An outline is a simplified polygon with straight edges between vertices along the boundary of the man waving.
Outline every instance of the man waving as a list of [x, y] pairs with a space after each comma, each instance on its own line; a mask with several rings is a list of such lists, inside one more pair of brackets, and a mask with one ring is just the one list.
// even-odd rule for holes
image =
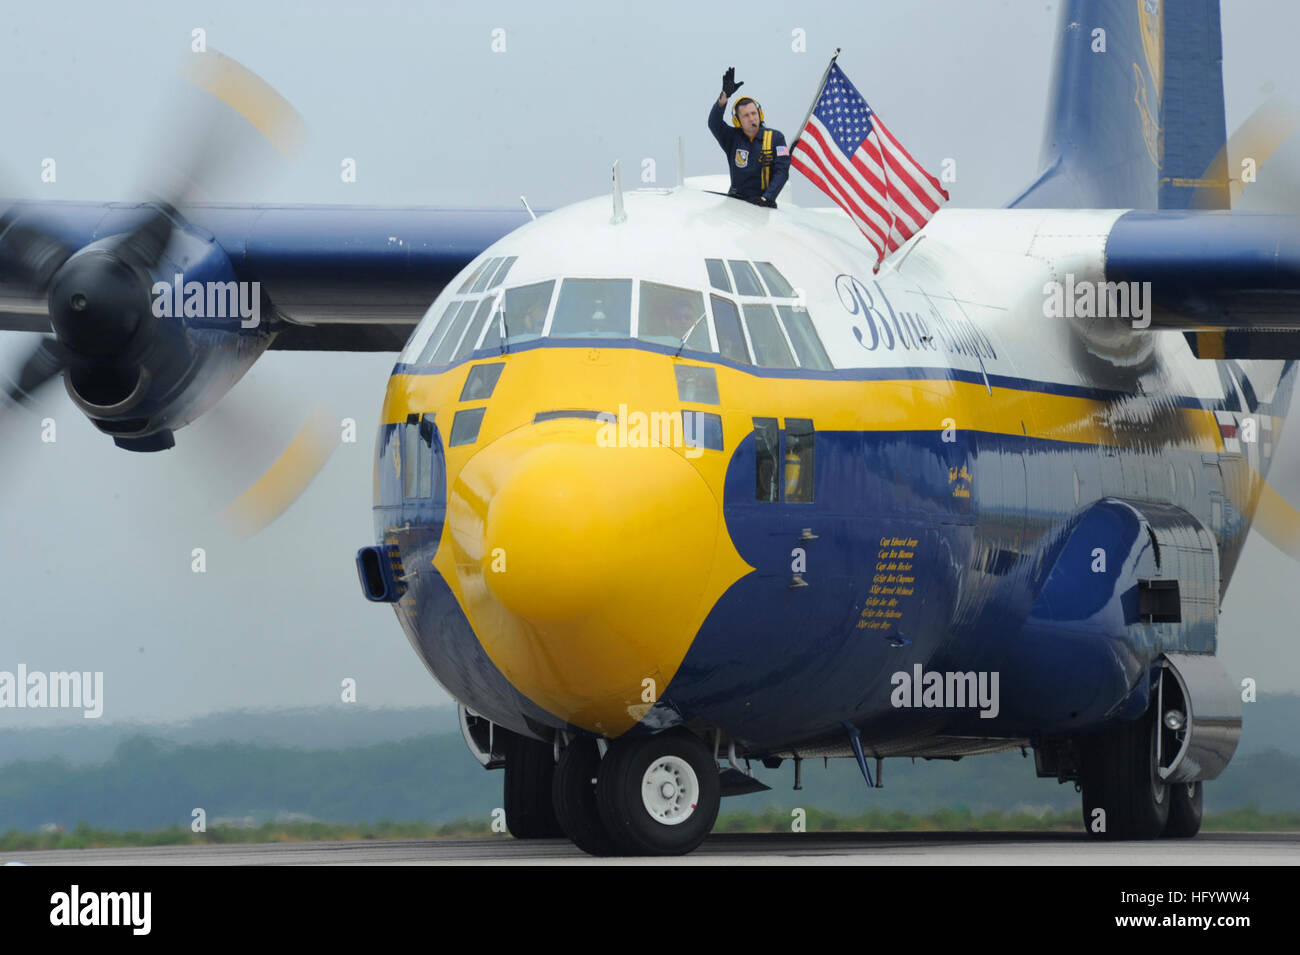
[[710, 130], [728, 157], [731, 183], [729, 195], [763, 206], [776, 208], [776, 198], [788, 179], [790, 163], [789, 151], [782, 133], [765, 125], [762, 108], [754, 99], [747, 97], [738, 98], [732, 109], [732, 126], [728, 127], [723, 120], [723, 110], [728, 100], [744, 83], [735, 81], [733, 66], [724, 73], [721, 94], [711, 109], [708, 122]]

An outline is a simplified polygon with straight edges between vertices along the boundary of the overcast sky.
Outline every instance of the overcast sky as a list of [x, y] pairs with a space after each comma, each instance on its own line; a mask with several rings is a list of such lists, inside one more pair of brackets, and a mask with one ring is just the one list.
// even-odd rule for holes
[[[6, 91], [0, 163], [17, 189], [33, 197], [134, 200], [151, 164], [185, 127], [183, 117], [158, 112], [172, 97], [194, 30], [275, 86], [305, 117], [311, 140], [296, 161], [247, 176], [224, 199], [243, 201], [503, 206], [525, 194], [534, 207], [551, 208], [604, 192], [610, 163], [621, 157], [629, 187], [644, 158], [656, 159], [660, 183], [675, 183], [676, 136], [686, 136], [688, 174], [723, 173], [724, 162], [704, 123], [724, 69], [732, 64], [773, 125], [793, 136], [834, 46], [843, 69], [923, 164], [957, 160], [954, 206], [1000, 206], [1036, 174], [1057, 13], [1055, 2], [890, 3], [714, 6], [692, 3], [558, 5], [530, 3], [167, 3], [9, 3], [0, 9], [0, 78]], [[338, 704], [340, 680], [354, 677], [362, 705], [407, 705], [447, 700], [411, 651], [389, 607], [364, 601], [351, 563], [356, 549], [373, 541], [370, 513], [373, 433], [393, 355], [268, 355], [215, 413], [177, 435], [177, 449], [158, 456], [121, 453], [78, 414], [61, 390], [51, 391], [39, 413], [57, 420], [57, 442], [41, 444], [38, 416], [0, 422], [0, 669], [103, 670], [106, 682], [104, 720], [172, 721], [227, 708]], [[1235, 675], [1256, 677], [1262, 690], [1300, 690], [1300, 569], [1258, 538], [1248, 546], [1222, 615], [1221, 654]], [[340, 446], [316, 482], [281, 520], [249, 542], [234, 542], [211, 515], [255, 478], [317, 406], [360, 422], [359, 443]], [[1238, 124], [1276, 88], [1300, 99], [1294, 40], [1300, 33], [1300, 6], [1262, 2], [1226, 2], [1223, 28], [1229, 129]], [[78, 722], [79, 713], [0, 709], [2, 726]], [[1300, 151], [1292, 141], [1270, 166], [1300, 179]], [[1300, 474], [1300, 441], [1288, 440], [1275, 473]], [[791, 188], [800, 204], [822, 204], [796, 173]], [[190, 572], [194, 547], [207, 549], [207, 574]], [[356, 159], [357, 182], [340, 182], [340, 161]], [[57, 182], [40, 183], [40, 163], [56, 159]], [[1293, 500], [1300, 500], [1300, 480], [1275, 482]], [[807, 53], [791, 50], [795, 30], [806, 34]], [[491, 51], [497, 28], [505, 31], [505, 52]], [[17, 336], [0, 333], [0, 351], [12, 350]]]

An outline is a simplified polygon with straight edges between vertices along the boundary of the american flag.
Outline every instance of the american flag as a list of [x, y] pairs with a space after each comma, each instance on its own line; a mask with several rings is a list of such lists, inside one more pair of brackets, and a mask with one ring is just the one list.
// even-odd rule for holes
[[883, 258], [918, 232], [949, 197], [936, 178], [925, 171], [896, 140], [833, 60], [819, 95], [792, 150], [792, 165], [849, 214], [877, 253], [877, 270]]

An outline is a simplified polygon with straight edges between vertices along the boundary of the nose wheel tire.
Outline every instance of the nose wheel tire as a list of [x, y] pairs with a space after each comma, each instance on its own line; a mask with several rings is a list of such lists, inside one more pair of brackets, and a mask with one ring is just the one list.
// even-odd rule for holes
[[1081, 778], [1085, 829], [1092, 837], [1116, 840], [1140, 840], [1161, 838], [1170, 818], [1173, 787], [1162, 780], [1157, 771], [1156, 743], [1159, 726], [1154, 712], [1130, 723], [1120, 724], [1085, 746]]
[[1201, 827], [1203, 804], [1202, 782], [1198, 781], [1193, 783], [1172, 785], [1169, 817], [1164, 836], [1171, 838], [1189, 838], [1195, 836]]
[[564, 832], [578, 848], [594, 856], [608, 856], [618, 854], [619, 847], [606, 829], [599, 813], [596, 792], [596, 783], [602, 762], [593, 739], [578, 738], [565, 748], [556, 764], [552, 786], [552, 800], [559, 823]]
[[504, 804], [507, 830], [517, 839], [559, 838], [565, 834], [558, 821], [552, 801], [552, 786], [555, 764], [552, 745], [512, 733], [502, 741], [505, 755], [504, 780]]
[[646, 737], [614, 741], [601, 766], [596, 789], [598, 809], [606, 830], [623, 853], [642, 855], [676, 855], [688, 853], [698, 847], [712, 830], [720, 804], [720, 779], [714, 755], [700, 739], [685, 730]]

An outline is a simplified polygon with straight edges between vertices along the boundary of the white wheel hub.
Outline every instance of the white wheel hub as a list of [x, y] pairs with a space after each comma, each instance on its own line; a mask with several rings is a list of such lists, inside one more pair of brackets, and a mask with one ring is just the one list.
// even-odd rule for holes
[[684, 822], [692, 816], [696, 808], [700, 792], [698, 777], [688, 762], [676, 756], [666, 756], [652, 762], [643, 775], [641, 794], [644, 807], [652, 818], [665, 825], [676, 825]]

